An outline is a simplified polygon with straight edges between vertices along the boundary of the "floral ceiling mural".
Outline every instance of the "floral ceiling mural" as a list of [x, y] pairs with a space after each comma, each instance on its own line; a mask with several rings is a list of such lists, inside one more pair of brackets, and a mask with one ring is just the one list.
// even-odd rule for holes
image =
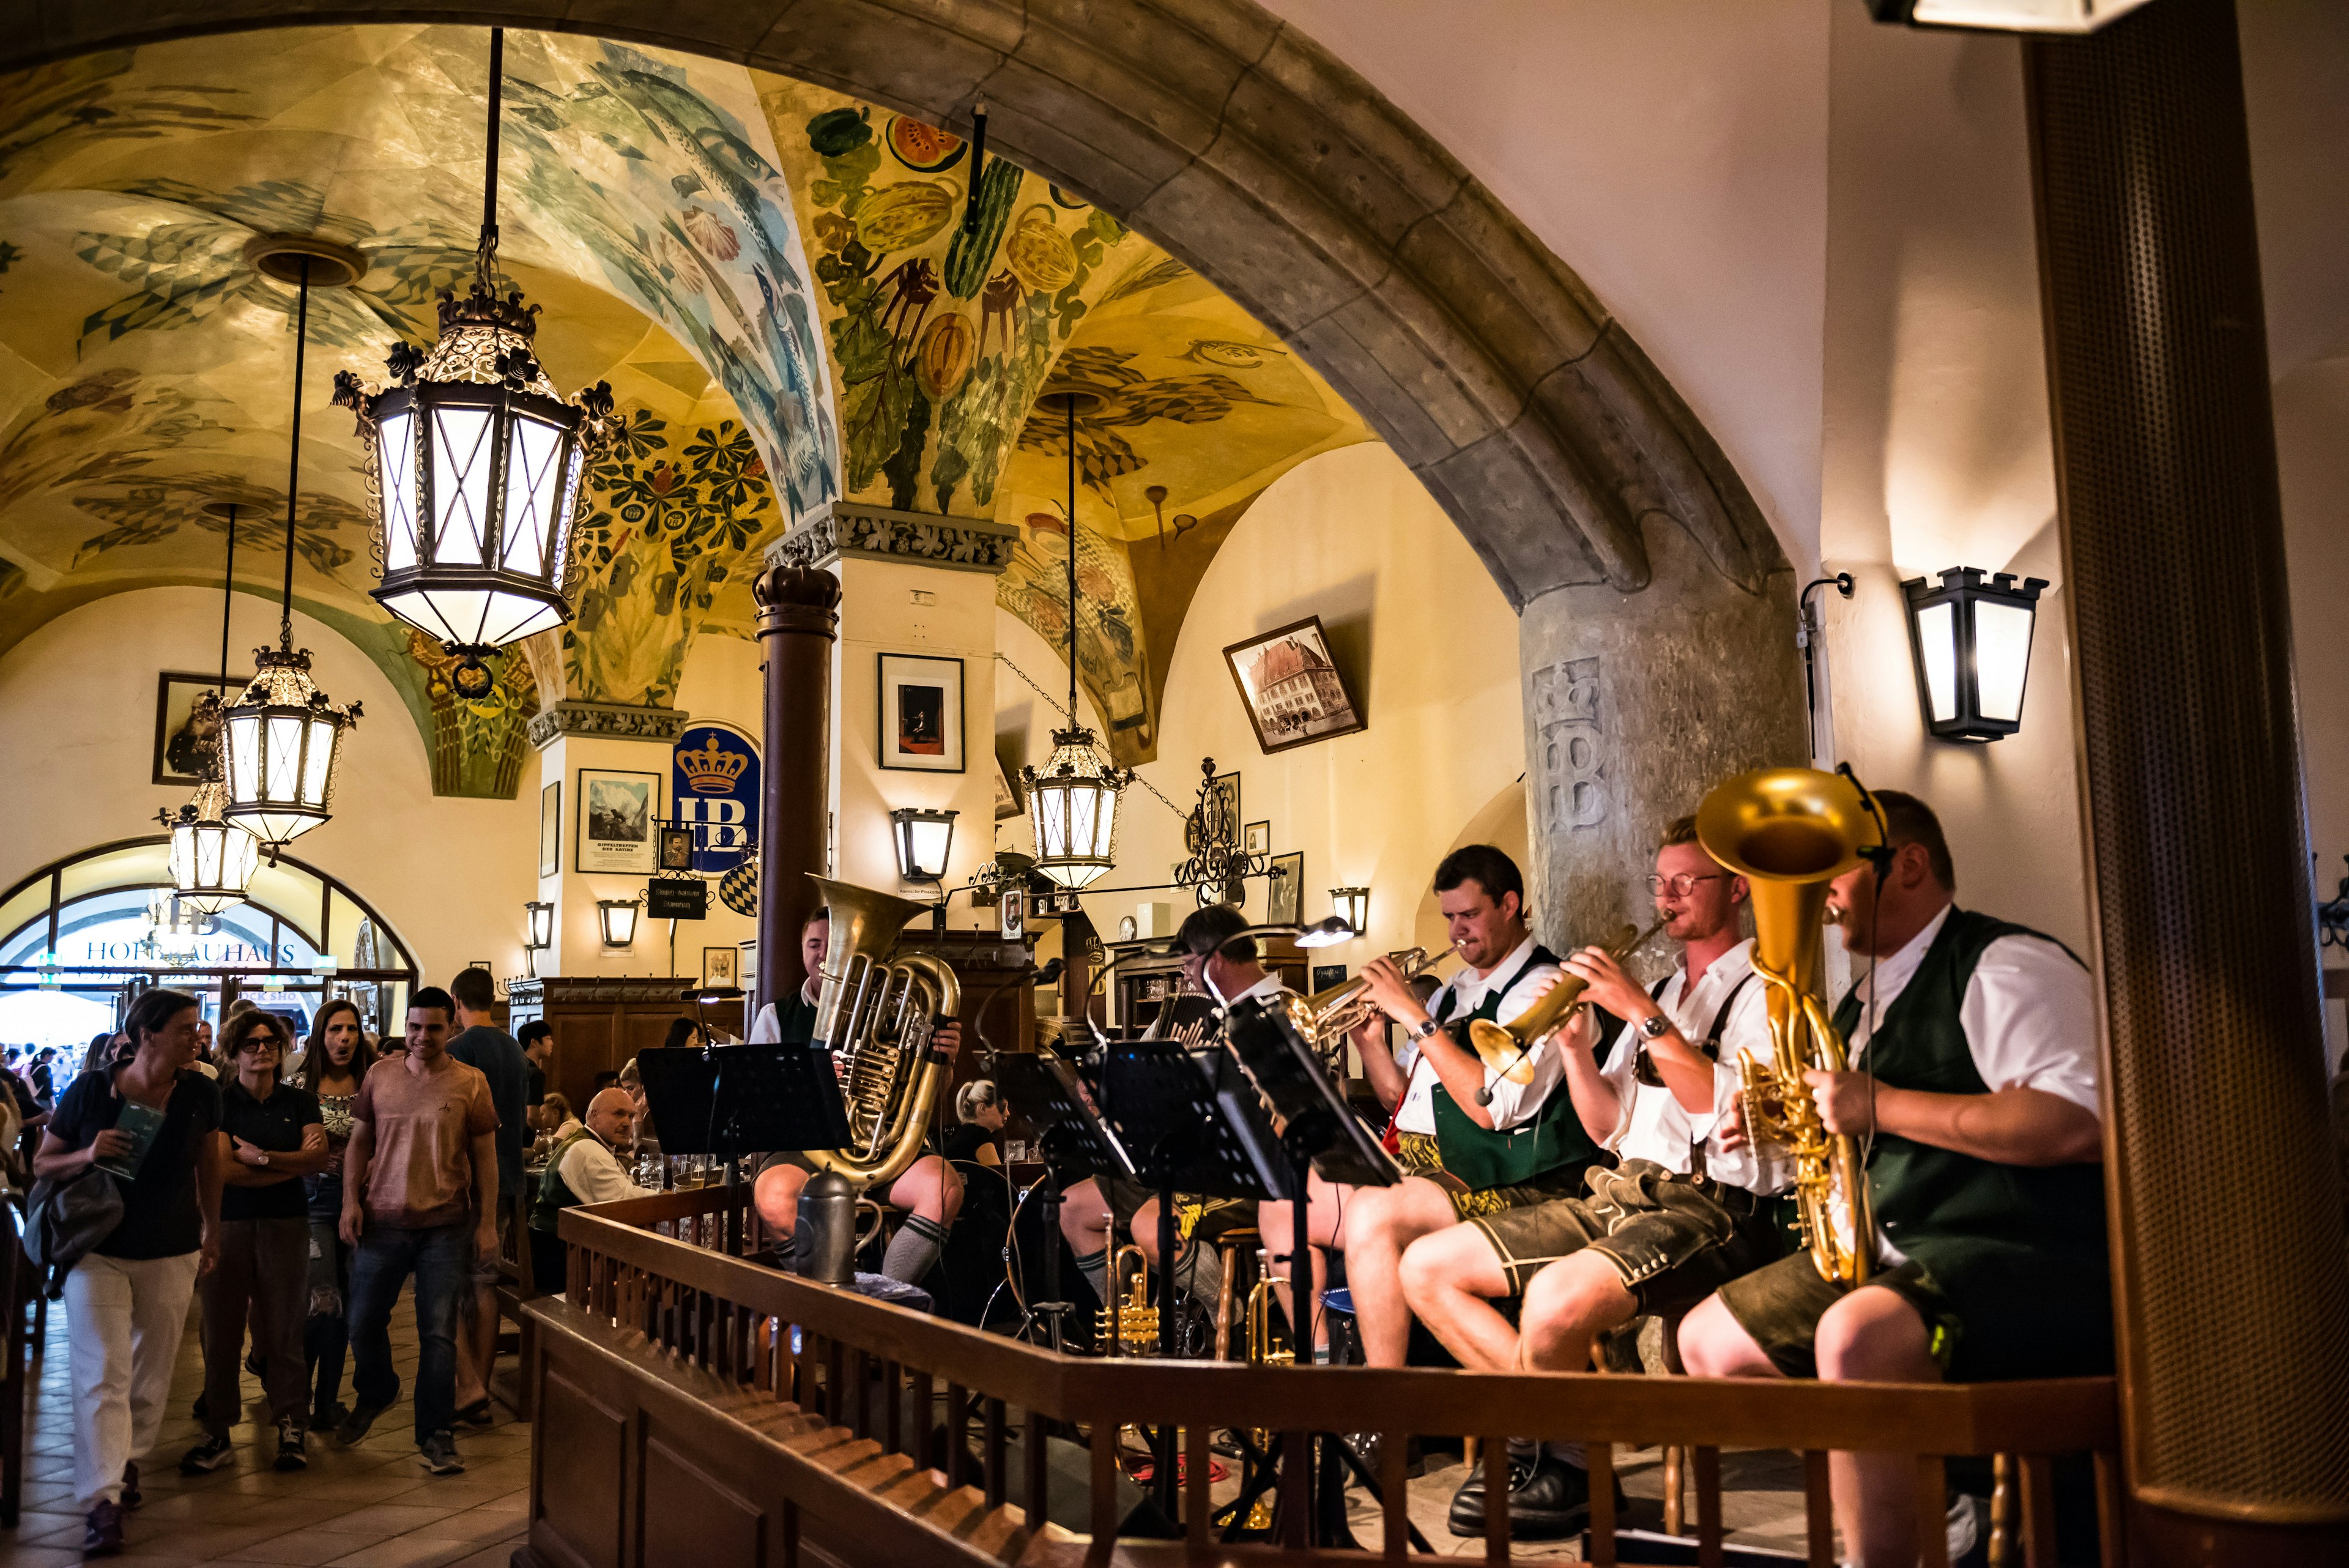
[[[313, 291], [294, 566], [296, 602], [362, 647], [404, 697], [443, 794], [511, 796], [524, 767], [528, 716], [555, 698], [669, 704], [696, 637], [751, 633], [748, 584], [765, 548], [812, 510], [838, 496], [914, 514], [996, 517], [1022, 530], [998, 602], [1053, 641], [1065, 635], [1064, 567], [1072, 537], [1081, 582], [1078, 660], [1124, 762], [1154, 754], [1159, 694], [1189, 599], [1226, 532], [1265, 486], [1300, 460], [1371, 435], [1324, 384], [1237, 307], [1153, 244], [1037, 176], [972, 152], [956, 135], [793, 80], [591, 38], [514, 32], [506, 40], [501, 269], [543, 309], [538, 350], [562, 389], [610, 379], [627, 434], [589, 474], [579, 541], [582, 573], [572, 625], [501, 665], [492, 693], [474, 703], [453, 695], [443, 654], [376, 607], [358, 441], [328, 391], [336, 369], [378, 380], [393, 345], [430, 339], [435, 293], [467, 277], [479, 219], [486, 39], [481, 29], [422, 26], [303, 28], [192, 39], [63, 62], [0, 85], [0, 652], [76, 605], [132, 587], [219, 584], [225, 524], [207, 504], [238, 502], [239, 644], [261, 640], [282, 564], [295, 291], [256, 272], [246, 247], [271, 234], [315, 234], [357, 249], [367, 268], [353, 287]], [[1058, 391], [1079, 392], [1077, 515], [1066, 517], [1070, 441]]]

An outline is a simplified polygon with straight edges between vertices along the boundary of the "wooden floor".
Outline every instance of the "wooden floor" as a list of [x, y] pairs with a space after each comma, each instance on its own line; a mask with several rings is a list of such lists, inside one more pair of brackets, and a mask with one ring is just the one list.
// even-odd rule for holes
[[[332, 1564], [336, 1568], [504, 1568], [526, 1528], [530, 1429], [509, 1420], [502, 1406], [495, 1428], [462, 1429], [457, 1440], [466, 1472], [439, 1479], [423, 1471], [415, 1450], [410, 1403], [405, 1398], [378, 1420], [367, 1439], [347, 1449], [325, 1434], [312, 1435], [307, 1470], [283, 1474], [273, 1469], [276, 1434], [258, 1399], [258, 1379], [246, 1376], [247, 1418], [233, 1430], [237, 1459], [219, 1470], [191, 1478], [180, 1475], [177, 1460], [202, 1435], [190, 1411], [202, 1379], [193, 1316], [182, 1345], [160, 1441], [140, 1466], [145, 1506], [128, 1516], [123, 1568], [185, 1568], [202, 1563]], [[0, 1563], [8, 1568], [61, 1568], [78, 1563], [84, 1522], [71, 1493], [73, 1436], [64, 1306], [51, 1303], [47, 1340], [32, 1366], [35, 1389], [27, 1437], [27, 1478], [21, 1524], [12, 1534], [0, 1533]], [[393, 1319], [394, 1355], [405, 1387], [412, 1381], [417, 1354], [412, 1314], [404, 1298]]]

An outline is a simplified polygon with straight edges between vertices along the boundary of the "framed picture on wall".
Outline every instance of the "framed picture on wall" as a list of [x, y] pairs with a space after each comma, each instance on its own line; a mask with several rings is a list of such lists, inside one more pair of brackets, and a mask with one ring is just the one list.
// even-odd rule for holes
[[657, 827], [657, 868], [664, 871], [692, 871], [694, 833], [690, 826], [665, 826]]
[[1326, 633], [1319, 618], [1311, 617], [1224, 649], [1224, 655], [1262, 749], [1269, 753], [1366, 729], [1366, 722], [1331, 659]]
[[1025, 892], [1019, 888], [1006, 889], [1000, 896], [999, 913], [999, 936], [1006, 940], [1021, 940], [1025, 934]]
[[562, 782], [558, 780], [543, 786], [539, 831], [539, 857], [538, 873], [542, 877], [558, 875], [560, 870], [561, 815]]
[[234, 699], [250, 681], [251, 676], [232, 676], [224, 689], [220, 675], [167, 671], [160, 673], [151, 775], [154, 784], [192, 786], [202, 781], [210, 758], [221, 741], [218, 709], [209, 702], [198, 707], [199, 694], [214, 693], [223, 701]]
[[1315, 965], [1311, 967], [1311, 991], [1317, 993], [1344, 982], [1348, 977], [1347, 966], [1341, 963], [1331, 965]]
[[1274, 857], [1271, 865], [1267, 897], [1267, 924], [1295, 924], [1300, 920], [1302, 902], [1302, 852], [1292, 852]]
[[879, 763], [885, 769], [956, 773], [965, 772], [963, 662], [960, 659], [885, 653], [878, 654], [880, 684]]
[[1246, 825], [1243, 836], [1242, 849], [1248, 854], [1269, 854], [1270, 836], [1268, 821], [1261, 821]]
[[660, 777], [657, 774], [581, 768], [578, 772], [577, 840], [574, 870], [585, 873], [648, 874], [657, 868], [656, 826], [660, 806]]
[[738, 983], [738, 950], [734, 946], [705, 947], [702, 950], [702, 966], [701, 985], [704, 990], [735, 987]]

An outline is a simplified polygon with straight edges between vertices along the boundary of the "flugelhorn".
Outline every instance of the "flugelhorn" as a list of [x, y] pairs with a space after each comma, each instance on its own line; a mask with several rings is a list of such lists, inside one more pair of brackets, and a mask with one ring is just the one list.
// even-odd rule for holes
[[[1535, 1073], [1534, 1050], [1540, 1042], [1565, 1023], [1587, 990], [1588, 982], [1568, 971], [1512, 1023], [1503, 1025], [1489, 1020], [1471, 1020], [1468, 1024], [1469, 1043], [1485, 1067], [1506, 1080], [1521, 1085], [1531, 1083]], [[1616, 943], [1606, 950], [1618, 963], [1650, 940], [1667, 924], [1671, 917], [1664, 914], [1642, 931], [1627, 923], [1619, 928]]]
[[[1288, 1004], [1291, 1021], [1325, 1059], [1332, 1055], [1345, 1037], [1381, 1011], [1369, 996], [1369, 982], [1358, 976], [1309, 995], [1292, 998]], [[1423, 945], [1385, 954], [1408, 982], [1458, 954], [1457, 944], [1431, 954]]]
[[1824, 964], [1821, 937], [1830, 881], [1855, 867], [1883, 838], [1856, 784], [1842, 776], [1801, 767], [1751, 772], [1720, 784], [1704, 798], [1696, 815], [1699, 843], [1723, 867], [1746, 878], [1755, 921], [1753, 968], [1764, 982], [1773, 1060], [1766, 1068], [1743, 1057], [1741, 1100], [1748, 1136], [1758, 1150], [1775, 1149], [1792, 1158], [1803, 1239], [1822, 1278], [1849, 1286], [1866, 1282], [1874, 1264], [1874, 1225], [1857, 1140], [1825, 1131], [1805, 1072], [1847, 1070], [1847, 1049], [1817, 992]]

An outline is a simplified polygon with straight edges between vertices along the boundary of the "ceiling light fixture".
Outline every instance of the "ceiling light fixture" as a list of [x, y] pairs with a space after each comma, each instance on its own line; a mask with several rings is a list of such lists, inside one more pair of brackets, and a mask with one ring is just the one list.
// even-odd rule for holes
[[272, 850], [327, 820], [340, 739], [361, 715], [361, 704], [336, 705], [312, 682], [310, 652], [293, 649], [291, 610], [299, 492], [301, 405], [312, 261], [306, 254], [297, 258], [296, 344], [279, 648], [256, 649], [257, 674], [245, 691], [224, 709], [222, 731], [224, 780], [231, 799], [222, 814], [226, 821], [242, 826]]
[[1073, 390], [1062, 394], [1068, 447], [1067, 539], [1069, 727], [1053, 734], [1055, 749], [1043, 769], [1024, 765], [1020, 773], [1035, 829], [1035, 871], [1071, 892], [1082, 888], [1113, 867], [1118, 810], [1122, 792], [1134, 777], [1133, 769], [1118, 767], [1099, 753], [1092, 731], [1078, 723], [1077, 448], [1076, 418], [1080, 400], [1092, 395]]
[[221, 711], [228, 682], [228, 657], [238, 503], [213, 503], [204, 510], [225, 518], [228, 540], [223, 587], [223, 607], [219, 690], [199, 692], [191, 711], [191, 727], [210, 726], [212, 737], [200, 744], [200, 782], [191, 799], [176, 812], [159, 811], [157, 820], [170, 830], [169, 867], [180, 904], [210, 916], [244, 901], [258, 858], [259, 843], [247, 829], [222, 817], [230, 797], [222, 780]]
[[371, 596], [395, 617], [434, 639], [460, 661], [451, 680], [462, 698], [485, 698], [494, 680], [481, 656], [568, 620], [572, 545], [585, 466], [603, 451], [616, 425], [608, 381], [563, 401], [533, 351], [537, 306], [526, 306], [518, 288], [499, 296], [495, 277], [503, 31], [491, 29], [484, 206], [472, 287], [462, 300], [445, 288], [439, 298], [439, 339], [429, 352], [401, 341], [385, 360], [398, 385], [374, 393], [348, 370], [336, 375], [336, 402], [355, 410], [366, 443], [369, 499], [381, 584]]

